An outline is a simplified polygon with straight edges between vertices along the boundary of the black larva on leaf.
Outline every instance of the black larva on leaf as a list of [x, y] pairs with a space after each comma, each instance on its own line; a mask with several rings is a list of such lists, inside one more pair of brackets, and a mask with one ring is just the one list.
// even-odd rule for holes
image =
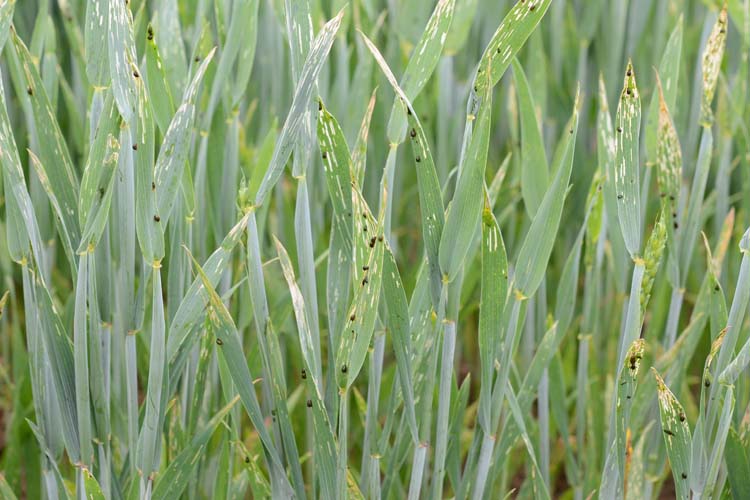
[[345, 363], [343, 366], [342, 364], [341, 371], [343, 373], [347, 373], [348, 369], [347, 365]]
[[311, 399], [308, 399], [306, 403], [306, 404], [308, 408], [312, 408], [312, 403]]
[[153, 218], [155, 222], [160, 222], [160, 220], [161, 220], [159, 215], [154, 215]]
[[223, 345], [223, 340], [221, 338], [217, 338], [216, 340], [216, 344], [220, 346]]
[[413, 127], [410, 132], [410, 134], [411, 138], [415, 138], [417, 134], [415, 129]]
[[307, 378], [306, 370], [304, 369], [302, 369], [301, 372], [301, 377], [303, 380]]

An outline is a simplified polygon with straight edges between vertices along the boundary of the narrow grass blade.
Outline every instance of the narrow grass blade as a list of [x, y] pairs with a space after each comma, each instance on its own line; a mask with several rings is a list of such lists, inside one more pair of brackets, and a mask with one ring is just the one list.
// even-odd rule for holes
[[614, 181], [617, 199], [617, 207], [622, 235], [631, 258], [640, 255], [641, 239], [640, 161], [639, 157], [640, 125], [641, 115], [639, 90], [636, 85], [635, 74], [632, 65], [629, 61], [626, 71], [623, 87], [618, 104], [616, 119]]
[[0, 72], [0, 165], [2, 165], [2, 178], [6, 204], [7, 242], [11, 258], [17, 262], [22, 261], [28, 252], [29, 242], [38, 267], [43, 268], [38, 262], [44, 257], [43, 244], [32, 200], [27, 189], [24, 173], [8, 116], [2, 79]]
[[433, 306], [437, 307], [442, 286], [442, 279], [439, 260], [439, 250], [444, 223], [444, 211], [440, 186], [436, 171], [435, 166], [423, 128], [412, 106], [405, 93], [400, 88], [393, 74], [377, 48], [365, 35], [361, 34], [362, 38], [384, 74], [403, 104], [407, 109], [407, 117], [411, 130], [409, 134], [411, 138], [416, 166], [421, 214], [423, 236], [429, 269], [430, 287]]
[[[209, 299], [205, 292], [202, 282], [202, 276], [194, 279], [181, 302], [170, 325], [167, 346], [167, 359], [172, 367], [179, 354], [191, 348], [196, 339], [189, 336], [195, 322], [200, 318]], [[202, 269], [212, 286], [216, 286], [230, 262], [229, 256], [242, 237], [250, 215], [246, 214], [235, 225], [224, 238], [220, 247], [216, 249], [206, 261]]]
[[750, 496], [750, 463], [747, 452], [748, 448], [747, 437], [739, 434], [734, 428], [730, 428], [725, 450], [725, 459], [727, 466], [727, 474], [731, 489], [734, 498], [745, 498]]
[[300, 128], [303, 122], [301, 118], [308, 109], [317, 78], [332, 45], [335, 36], [338, 31], [344, 14], [343, 9], [331, 20], [324, 27], [318, 35], [312, 45], [302, 69], [296, 88], [293, 102], [284, 125], [279, 135], [274, 152], [267, 170], [255, 197], [255, 205], [261, 205], [269, 191], [273, 188], [281, 176], [285, 165], [291, 154]]
[[214, 48], [202, 61], [183, 97], [182, 103], [173, 117], [160, 149], [154, 169], [154, 180], [156, 187], [157, 215], [165, 226], [170, 217], [189, 152], [188, 144], [192, 133], [195, 111], [195, 102], [202, 80], [215, 52]]
[[[161, 261], [165, 254], [163, 225], [157, 211], [156, 187], [154, 173], [154, 160], [155, 138], [154, 122], [150, 103], [144, 86], [140, 86], [138, 95], [137, 122], [132, 132], [128, 131], [128, 135], [134, 140], [130, 141], [138, 147], [132, 155], [127, 154], [123, 155], [123, 162], [135, 162], [135, 225], [138, 242], [143, 258], [150, 265]], [[125, 167], [134, 168], [130, 165]]]
[[[112, 0], [108, 0], [109, 13], [107, 17], [109, 22], [108, 31], [108, 47], [107, 58], [109, 62], [109, 73], [111, 77], [112, 89], [120, 114], [126, 123], [130, 122], [135, 112], [137, 104], [138, 81], [140, 77], [140, 71], [138, 67], [133, 30], [133, 22], [130, 11], [125, 3]], [[103, 69], [97, 68], [97, 77], [102, 77]], [[96, 36], [92, 43], [100, 43], [99, 36]], [[105, 15], [100, 12], [100, 20]]]
[[668, 40], [659, 64], [657, 76], [657, 86], [659, 90], [653, 94], [648, 108], [645, 126], [645, 148], [648, 156], [648, 160], [657, 162], [659, 168], [659, 141], [658, 137], [663, 125], [661, 114], [663, 107], [674, 110], [678, 89], [679, 76], [683, 37], [683, 19], [681, 15]]
[[196, 433], [188, 445], [170, 462], [169, 466], [158, 478], [151, 497], [157, 499], [166, 499], [180, 497], [185, 489], [200, 459], [205, 453], [209, 441], [218, 427], [240, 398], [236, 396], [232, 400], [214, 415], [205, 425], [202, 430]]
[[281, 495], [292, 495], [291, 486], [287, 480], [276, 448], [265, 425], [253, 384], [250, 372], [242, 347], [239, 335], [233, 320], [216, 291], [209, 276], [200, 266], [194, 258], [190, 255], [193, 264], [205, 291], [209, 297], [209, 306], [208, 317], [214, 328], [220, 355], [223, 356], [243, 405], [259, 436], [264, 448], [268, 465], [272, 469], [271, 473], [281, 480], [281, 490], [274, 493]]
[[80, 239], [80, 228], [78, 220], [78, 203], [79, 183], [66, 142], [54, 114], [43, 83], [29, 51], [13, 30], [11, 30], [12, 47], [14, 48], [15, 60], [19, 61], [18, 72], [22, 77], [22, 83], [26, 85], [27, 92], [33, 113], [35, 126], [39, 141], [39, 153], [41, 172], [48, 181], [48, 186], [59, 203], [59, 224], [61, 237], [69, 254], [69, 259], [72, 260], [72, 249], [77, 246]]
[[52, 299], [47, 288], [40, 281], [35, 280], [34, 294], [38, 307], [44, 347], [48, 354], [54, 387], [60, 404], [63, 436], [67, 453], [74, 464], [81, 460], [81, 455], [76, 404], [77, 391], [75, 382], [73, 349], [63, 324], [53, 305]]
[[10, 27], [13, 17], [16, 0], [3, 0], [0, 4], [0, 54], [10, 33]]
[[560, 142], [559, 164], [553, 169], [556, 173], [555, 177], [548, 189], [527, 233], [520, 250], [515, 273], [515, 289], [523, 297], [530, 297], [535, 293], [544, 276], [545, 271], [559, 226], [568, 185], [572, 170], [576, 138], [578, 126], [578, 114], [579, 98], [577, 97], [574, 106], [573, 113], [563, 132], [563, 136]]
[[367, 215], [365, 223], [360, 214], [369, 214], [366, 203], [355, 189], [355, 228], [359, 227], [363, 228], [370, 227], [369, 231], [355, 231], [355, 241], [360, 241], [359, 245], [364, 258], [360, 259], [355, 258], [355, 270], [352, 275], [356, 287], [348, 319], [341, 334], [339, 348], [336, 354], [336, 364], [334, 368], [337, 372], [337, 382], [340, 388], [347, 389], [352, 385], [363, 365], [371, 340], [377, 315], [383, 275], [382, 271], [385, 242], [382, 233], [382, 219], [377, 225], [369, 224], [373, 215]]
[[[401, 79], [400, 86], [409, 100], [414, 100], [423, 88], [436, 67], [445, 44], [452, 21], [454, 15], [456, 0], [439, 0], [434, 9], [418, 42], [412, 51], [412, 55]], [[390, 142], [400, 143], [403, 138], [407, 126], [406, 112], [402, 106], [394, 102], [387, 127], [387, 135]]]
[[483, 431], [486, 435], [491, 435], [492, 383], [495, 367], [497, 347], [501, 340], [501, 326], [502, 314], [507, 295], [508, 279], [508, 265], [505, 247], [499, 226], [492, 212], [486, 193], [485, 198], [482, 221], [481, 265], [482, 263], [481, 294], [478, 329], [481, 370], [481, 379], [479, 409], [479, 415], [478, 419]]
[[690, 430], [683, 407], [665, 384], [655, 368], [651, 368], [657, 383], [662, 430], [676, 489], [677, 497], [681, 499], [686, 499], [690, 497], [690, 491], [688, 477], [690, 471], [691, 443], [691, 435]]
[[412, 369], [411, 362], [410, 321], [406, 296], [397, 264], [389, 247], [386, 246], [383, 261], [383, 296], [387, 309], [386, 323], [396, 357], [398, 374], [404, 400], [404, 410], [407, 416], [407, 420], [414, 444], [418, 443], [419, 436], [415, 411]]
[[351, 253], [352, 243], [351, 224], [352, 198], [351, 187], [353, 168], [351, 157], [343, 132], [335, 118], [329, 113], [322, 101], [319, 101], [318, 140], [321, 153], [326, 181], [336, 221], [336, 226], [341, 232], [344, 252]]
[[162, 134], [166, 134], [171, 120], [175, 112], [175, 105], [167, 79], [166, 73], [158, 45], [157, 44], [153, 26], [149, 24], [147, 28], [147, 36], [145, 50], [146, 74], [146, 87], [147, 87], [155, 120]]
[[513, 73], [517, 88], [519, 111], [521, 126], [521, 186], [525, 209], [532, 219], [542, 201], [549, 182], [549, 176], [547, 160], [544, 143], [537, 117], [537, 108], [532, 94], [532, 90], [521, 64], [514, 57], [513, 64]]
[[438, 395], [438, 410], [436, 426], [435, 453], [432, 481], [432, 498], [443, 498], [443, 482], [445, 471], [445, 459], [448, 437], [448, 421], [451, 398], [451, 385], [453, 377], [453, 369], [456, 335], [455, 322], [448, 320], [443, 322], [443, 340]]
[[[98, 178], [95, 182], [96, 187], [95, 194], [87, 210], [80, 244], [77, 250], [79, 253], [97, 246], [101, 238], [108, 220], [119, 158], [120, 144], [114, 136], [108, 134], [106, 142], [106, 148], [102, 157], [98, 160], [99, 168]], [[92, 177], [97, 175], [93, 173]]]
[[108, 49], [109, 45], [110, 13], [110, 0], [93, 0], [86, 3], [86, 13], [84, 34], [86, 61], [86, 72], [89, 82], [96, 87], [107, 87], [110, 81], [109, 54]]
[[75, 308], [73, 328], [75, 376], [76, 386], [76, 402], [81, 455], [83, 465], [91, 467], [94, 459], [90, 393], [89, 384], [89, 354], [88, 349], [89, 339], [87, 312], [89, 296], [88, 292], [89, 276], [89, 254], [80, 256], [80, 263], [77, 278], [75, 297]]
[[491, 91], [483, 95], [478, 117], [471, 138], [471, 142], [463, 159], [454, 197], [449, 206], [445, 226], [441, 236], [439, 251], [439, 262], [444, 281], [453, 282], [462, 266], [478, 224], [481, 218], [486, 165], [489, 146], [492, 106]]
[[[499, 25], [485, 49], [473, 80], [473, 89], [476, 95], [482, 95], [485, 91], [484, 86], [494, 87], [503, 75], [511, 63], [513, 58], [519, 51], [546, 13], [552, 1], [548, 0], [518, 0]], [[486, 78], [481, 74], [488, 70], [491, 78]]]
[[156, 268], [152, 274], [152, 302], [151, 337], [149, 353], [149, 372], [144, 415], [139, 438], [138, 449], [137, 466], [141, 473], [144, 484], [150, 484], [153, 480], [152, 473], [158, 470], [161, 441], [161, 425], [163, 421], [162, 406], [168, 396], [165, 392], [165, 384], [169, 379], [169, 375], [165, 349], [165, 317], [160, 269]]
[[311, 332], [308, 321], [309, 321], [305, 305], [305, 299], [297, 283], [289, 256], [286, 250], [279, 240], [274, 237], [274, 242], [283, 274], [289, 288], [292, 299], [301, 349], [305, 365], [319, 395], [323, 395], [322, 374], [322, 365], [319, 352], [315, 348]]
[[542, 474], [536, 458], [536, 453], [526, 428], [523, 415], [514, 394], [511, 386], [509, 385], [506, 390], [508, 404], [514, 421], [518, 427], [520, 435], [524, 444], [532, 465], [532, 490], [534, 498], [549, 499], [550, 495], [546, 485], [542, 479]]

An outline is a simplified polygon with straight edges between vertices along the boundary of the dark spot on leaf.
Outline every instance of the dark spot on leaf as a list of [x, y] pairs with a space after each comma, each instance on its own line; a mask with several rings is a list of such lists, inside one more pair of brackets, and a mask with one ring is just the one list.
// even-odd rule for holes
[[349, 318], [351, 322], [355, 321], [356, 317], [355, 313], [352, 313]]
[[312, 403], [311, 399], [308, 399], [306, 403], [306, 404], [308, 408], [312, 408]]
[[137, 151], [138, 149], [138, 144], [133, 144], [132, 147], [133, 151]]
[[410, 136], [413, 138], [415, 138], [417, 134], [415, 129], [413, 127], [410, 132]]
[[160, 216], [158, 215], [154, 215], [153, 218], [155, 222], [160, 222]]
[[216, 340], [216, 344], [220, 346], [223, 345], [223, 342], [221, 338], [217, 338]]
[[347, 373], [348, 369], [346, 364], [344, 364], [343, 366], [342, 364], [341, 371], [343, 373]]
[[306, 371], [307, 370], [303, 369], [301, 371], [301, 377], [302, 379], [306, 379], [307, 377]]

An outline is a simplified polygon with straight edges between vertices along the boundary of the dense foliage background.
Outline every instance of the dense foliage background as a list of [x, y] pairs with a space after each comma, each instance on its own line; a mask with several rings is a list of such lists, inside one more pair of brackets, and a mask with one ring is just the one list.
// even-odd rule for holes
[[0, 1], [0, 498], [505, 498], [750, 498], [750, 330], [745, 314], [750, 298], [750, 136], [747, 129], [750, 40], [750, 1], [672, 0], [49, 0]]

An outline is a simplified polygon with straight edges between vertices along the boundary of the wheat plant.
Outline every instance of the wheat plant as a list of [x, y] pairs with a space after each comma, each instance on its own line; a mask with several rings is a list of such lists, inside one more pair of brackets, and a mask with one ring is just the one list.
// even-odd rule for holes
[[199, 499], [203, 498], [440, 499], [561, 498], [565, 499], [750, 498], [750, 178], [750, 0], [0, 0], [0, 499]]

